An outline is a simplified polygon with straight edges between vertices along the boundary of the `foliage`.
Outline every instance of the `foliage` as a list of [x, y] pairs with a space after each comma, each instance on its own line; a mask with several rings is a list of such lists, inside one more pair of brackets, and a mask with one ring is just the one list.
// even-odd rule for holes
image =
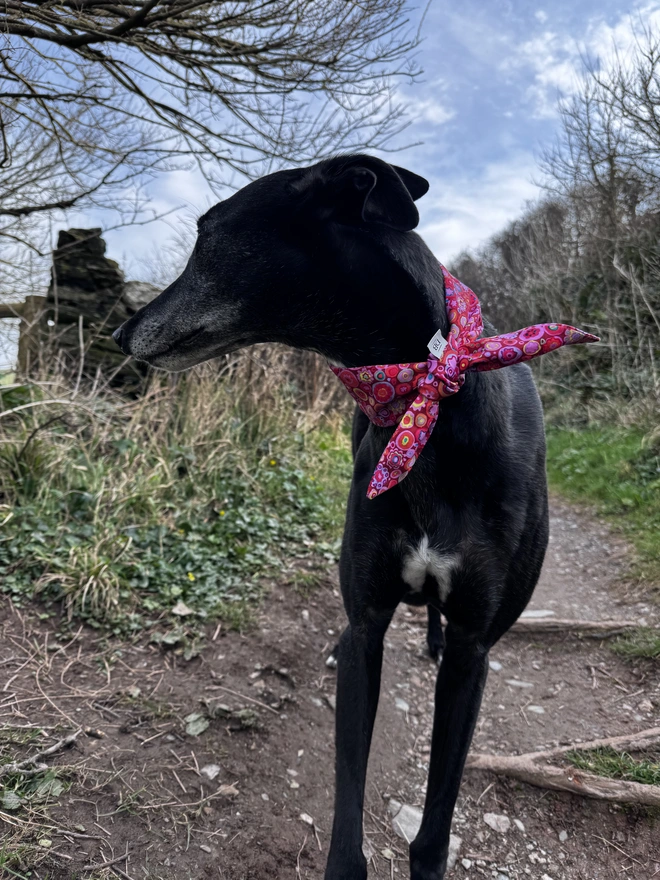
[[548, 473], [550, 484], [571, 499], [597, 505], [600, 511], [619, 527], [636, 549], [635, 573], [641, 581], [651, 584], [660, 584], [660, 435], [657, 429], [645, 432], [640, 428], [629, 428], [593, 424], [582, 429], [551, 427], [548, 431]]
[[575, 751], [567, 754], [567, 758], [572, 765], [580, 769], [605, 777], [625, 780], [643, 784], [660, 785], [660, 763], [646, 758], [638, 760], [633, 759], [630, 755], [624, 752], [620, 753], [611, 748], [604, 748], [587, 751]]
[[630, 658], [645, 658], [654, 660], [656, 659], [660, 660], [660, 631], [645, 627], [640, 627], [639, 629], [621, 636], [614, 641], [611, 646], [613, 651], [623, 656]]
[[625, 402], [641, 398], [660, 403], [660, 215], [657, 208], [660, 203], [660, 92], [660, 33], [642, 32], [632, 53], [618, 56], [608, 68], [586, 69], [580, 89], [560, 105], [560, 130], [556, 146], [547, 152], [541, 165], [548, 194], [476, 252], [463, 254], [453, 263], [457, 274], [481, 296], [486, 313], [502, 331], [536, 321], [565, 321], [594, 332], [602, 338], [601, 344], [543, 359], [535, 367], [536, 373], [555, 386], [558, 395], [573, 392], [576, 413], [588, 418], [592, 403], [614, 398]]
[[[212, 367], [180, 378], [174, 388], [157, 382], [146, 397], [131, 404], [98, 395], [86, 401], [84, 410], [47, 404], [48, 418], [35, 407], [0, 421], [5, 427], [0, 450], [0, 566], [4, 573], [0, 589], [18, 603], [37, 593], [47, 602], [62, 602], [68, 615], [124, 631], [150, 624], [179, 604], [186, 621], [215, 616], [241, 626], [268, 576], [313, 553], [330, 561], [336, 559], [350, 466], [348, 443], [339, 422], [309, 428], [280, 390], [255, 409], [249, 394], [235, 400], [227, 383]], [[45, 397], [39, 386], [19, 386], [1, 393], [5, 410]]]

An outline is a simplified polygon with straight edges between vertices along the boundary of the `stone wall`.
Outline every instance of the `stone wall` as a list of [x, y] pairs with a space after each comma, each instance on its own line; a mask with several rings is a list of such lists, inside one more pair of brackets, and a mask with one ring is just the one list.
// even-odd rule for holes
[[159, 293], [159, 289], [147, 283], [126, 281], [118, 264], [105, 255], [106, 245], [101, 235], [101, 229], [71, 229], [59, 232], [57, 246], [53, 254], [52, 280], [48, 290], [41, 322], [41, 336], [45, 336], [47, 356], [59, 358], [66, 369], [78, 371], [82, 352], [83, 360], [83, 377], [89, 381], [111, 379], [111, 384], [137, 390], [146, 376], [147, 368], [125, 357], [111, 338], [112, 331]]

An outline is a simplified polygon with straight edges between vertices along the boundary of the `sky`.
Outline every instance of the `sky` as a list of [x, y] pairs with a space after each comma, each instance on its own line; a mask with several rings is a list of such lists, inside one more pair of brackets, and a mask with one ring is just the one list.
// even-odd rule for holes
[[[544, 5], [523, 0], [431, 0], [421, 26], [422, 41], [418, 59], [425, 73], [414, 85], [399, 85], [398, 93], [408, 112], [410, 127], [393, 145], [415, 144], [399, 152], [381, 155], [426, 177], [432, 185], [429, 192], [418, 204], [421, 216], [419, 231], [439, 258], [446, 263], [463, 249], [477, 247], [522, 212], [526, 203], [540, 195], [541, 174], [537, 163], [543, 149], [551, 145], [558, 131], [558, 100], [575, 90], [585, 58], [605, 64], [615, 44], [624, 50], [631, 45], [635, 29], [652, 22], [660, 27], [660, 0], [642, 3], [607, 0], [553, 0]], [[181, 222], [201, 215], [216, 199], [195, 172], [176, 172], [160, 177], [148, 190], [154, 210], [161, 212], [177, 209], [165, 219], [144, 227], [107, 233], [109, 255], [118, 260], [130, 277], [146, 279], [145, 257], [166, 246]], [[418, 26], [424, 5], [411, 12], [411, 22]]]

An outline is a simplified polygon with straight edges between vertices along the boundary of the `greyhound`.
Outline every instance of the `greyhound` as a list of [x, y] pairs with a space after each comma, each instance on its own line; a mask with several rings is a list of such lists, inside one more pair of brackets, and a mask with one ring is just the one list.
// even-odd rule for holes
[[[443, 654], [437, 677], [429, 775], [422, 824], [410, 848], [411, 880], [442, 880], [446, 873], [451, 820], [487, 677], [488, 651], [522, 613], [538, 580], [548, 541], [548, 512], [542, 408], [529, 367], [519, 363], [503, 371], [467, 373], [461, 391], [441, 401], [435, 430], [407, 479], [375, 498], [366, 498], [367, 485], [393, 431], [375, 425], [357, 408], [352, 431], [354, 463], [340, 563], [340, 581], [348, 623], [340, 639], [337, 676], [335, 812], [325, 880], [365, 880], [368, 866], [362, 851], [362, 819], [367, 763], [379, 695], [384, 635], [399, 603], [428, 604], [432, 610], [431, 632]], [[438, 328], [445, 335], [449, 328], [442, 268], [414, 229], [420, 220], [415, 201], [426, 193], [430, 184], [418, 175], [370, 156], [356, 154], [324, 160], [310, 167], [276, 172], [253, 182], [209, 210], [198, 222], [198, 237], [188, 263], [178, 279], [112, 334], [125, 353], [167, 371], [179, 371], [254, 343], [276, 342], [320, 353], [333, 364], [348, 367], [427, 360], [427, 340]], [[449, 621], [442, 637], [440, 613]]]

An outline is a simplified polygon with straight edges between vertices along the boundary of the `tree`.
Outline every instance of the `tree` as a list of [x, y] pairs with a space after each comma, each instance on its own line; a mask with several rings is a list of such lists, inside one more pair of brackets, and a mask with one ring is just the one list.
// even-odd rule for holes
[[282, 162], [307, 163], [333, 151], [381, 147], [405, 125], [393, 92], [395, 77], [418, 73], [410, 52], [417, 43], [406, 16], [406, 0], [123, 0], [61, 0], [57, 4], [38, 0], [4, 0], [0, 12], [0, 156], [0, 259], [6, 273], [20, 263], [15, 248], [26, 246], [38, 255], [50, 248], [51, 233], [44, 221], [67, 209], [112, 208], [124, 223], [146, 218], [142, 188], [149, 177], [165, 169], [197, 166], [214, 187], [233, 174], [255, 176]]

